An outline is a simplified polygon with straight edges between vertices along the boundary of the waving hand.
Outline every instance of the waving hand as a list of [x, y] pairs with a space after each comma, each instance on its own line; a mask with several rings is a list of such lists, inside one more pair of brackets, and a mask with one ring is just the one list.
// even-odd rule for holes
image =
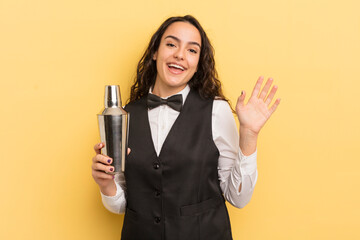
[[237, 100], [236, 108], [236, 112], [240, 123], [240, 128], [244, 128], [250, 131], [254, 134], [258, 134], [261, 129], [269, 118], [273, 114], [280, 102], [280, 99], [276, 99], [276, 100], [270, 107], [270, 104], [277, 90], [277, 86], [275, 85], [272, 87], [270, 93], [269, 92], [273, 79], [269, 78], [260, 93], [261, 86], [265, 78], [261, 76], [257, 81], [254, 88], [250, 98], [246, 105], [244, 102], [246, 94], [244, 90]]

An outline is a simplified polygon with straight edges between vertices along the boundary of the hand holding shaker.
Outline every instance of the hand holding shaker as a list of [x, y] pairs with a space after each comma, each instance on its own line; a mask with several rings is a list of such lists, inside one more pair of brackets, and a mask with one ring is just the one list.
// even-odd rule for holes
[[106, 172], [110, 174], [114, 174], [125, 171], [125, 160], [127, 153], [128, 124], [129, 114], [122, 108], [121, 103], [120, 89], [118, 85], [106, 85], [105, 88], [105, 108], [101, 113], [97, 115], [101, 141], [105, 143], [105, 146], [102, 150], [102, 154], [109, 156], [113, 159], [112, 166], [114, 166], [114, 172]]

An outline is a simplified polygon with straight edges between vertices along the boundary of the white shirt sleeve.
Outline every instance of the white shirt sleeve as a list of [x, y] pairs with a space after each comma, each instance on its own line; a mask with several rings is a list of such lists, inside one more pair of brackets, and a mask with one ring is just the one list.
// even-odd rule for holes
[[116, 194], [113, 196], [109, 196], [105, 195], [100, 191], [102, 199], [103, 204], [107, 210], [108, 209], [111, 212], [118, 214], [125, 213], [126, 203], [125, 193], [126, 189], [125, 178], [123, 173], [120, 173], [115, 175], [115, 179], [114, 179], [116, 187]]
[[[250, 201], [257, 179], [258, 174], [257, 169], [257, 149], [253, 154], [246, 156], [242, 153], [239, 144], [239, 136], [235, 120], [230, 107], [226, 101], [220, 100], [215, 100], [213, 105], [212, 118], [212, 127], [213, 139], [220, 153], [218, 164], [218, 171], [220, 186], [227, 201], [235, 207], [242, 208]], [[240, 183], [241, 185], [241, 191], [239, 192]]]

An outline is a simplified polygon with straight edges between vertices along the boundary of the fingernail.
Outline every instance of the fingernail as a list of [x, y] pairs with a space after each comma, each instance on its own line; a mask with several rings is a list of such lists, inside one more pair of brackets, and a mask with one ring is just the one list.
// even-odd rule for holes
[[99, 146], [100, 147], [103, 145], [100, 143]]
[[113, 171], [113, 168], [110, 168], [110, 171]]
[[112, 178], [113, 179], [116, 177], [113, 175]]
[[106, 162], [111, 163], [111, 159], [107, 159], [109, 160]]

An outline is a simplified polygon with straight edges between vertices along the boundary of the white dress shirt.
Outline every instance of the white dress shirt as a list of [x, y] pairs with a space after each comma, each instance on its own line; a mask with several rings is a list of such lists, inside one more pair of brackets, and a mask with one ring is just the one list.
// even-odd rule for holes
[[[243, 155], [239, 146], [239, 138], [236, 123], [230, 107], [226, 101], [222, 100], [214, 100], [212, 112], [212, 134], [214, 142], [220, 153], [218, 163], [218, 174], [220, 186], [226, 200], [234, 206], [240, 208], [244, 207], [250, 200], [256, 183], [258, 174], [257, 169], [257, 151], [248, 156]], [[148, 111], [149, 121], [152, 138], [157, 155], [158, 155], [167, 136], [179, 113], [166, 105], [162, 105]], [[125, 196], [126, 184], [124, 174], [120, 173], [115, 175], [115, 182], [117, 190], [115, 196], [107, 196], [101, 193], [103, 205], [111, 212], [119, 214], [125, 212], [126, 202]], [[183, 104], [191, 88], [187, 86], [177, 94], [183, 94]], [[240, 183], [242, 185], [240, 193], [239, 191]]]

